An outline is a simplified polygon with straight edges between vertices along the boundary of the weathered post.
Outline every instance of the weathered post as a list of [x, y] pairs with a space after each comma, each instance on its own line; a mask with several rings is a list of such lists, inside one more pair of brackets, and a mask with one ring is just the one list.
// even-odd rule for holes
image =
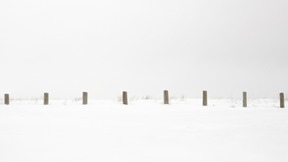
[[203, 106], [207, 106], [208, 103], [207, 98], [207, 91], [203, 91]]
[[168, 90], [164, 90], [164, 104], [169, 104], [169, 97]]
[[247, 92], [243, 92], [243, 107], [247, 107]]
[[128, 98], [127, 93], [128, 92], [124, 91], [122, 93], [122, 100], [124, 105], [128, 105]]
[[284, 97], [284, 93], [280, 93], [280, 108], [284, 108], [285, 107], [285, 103], [283, 102], [285, 102]]
[[87, 105], [88, 103], [88, 93], [87, 92], [83, 92], [82, 99], [82, 101], [83, 105]]
[[4, 103], [7, 105], [9, 105], [9, 94], [5, 94], [4, 97]]
[[49, 94], [48, 93], [44, 93], [44, 105], [48, 105], [49, 103]]

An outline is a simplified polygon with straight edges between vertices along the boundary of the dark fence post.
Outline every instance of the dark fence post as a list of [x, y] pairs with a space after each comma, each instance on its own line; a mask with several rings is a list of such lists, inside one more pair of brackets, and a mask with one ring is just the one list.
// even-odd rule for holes
[[49, 94], [48, 93], [44, 93], [44, 105], [48, 105], [49, 103]]
[[9, 94], [5, 94], [4, 96], [4, 100], [6, 101], [4, 101], [6, 105], [9, 105]]
[[285, 103], [283, 102], [285, 102], [284, 97], [284, 93], [280, 93], [280, 108], [284, 108], [285, 107]]
[[243, 107], [247, 107], [247, 92], [243, 92]]
[[122, 94], [122, 100], [124, 105], [128, 105], [128, 96], [126, 91], [123, 91]]
[[164, 90], [164, 104], [169, 104], [169, 97], [168, 90]]
[[88, 93], [87, 92], [83, 92], [82, 98], [83, 102], [82, 100], [83, 105], [87, 105], [88, 103]]
[[208, 103], [207, 98], [207, 91], [203, 91], [203, 106], [207, 106]]

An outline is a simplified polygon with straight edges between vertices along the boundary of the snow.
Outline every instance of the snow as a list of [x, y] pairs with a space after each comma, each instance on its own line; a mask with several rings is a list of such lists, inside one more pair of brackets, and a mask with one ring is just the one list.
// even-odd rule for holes
[[49, 105], [42, 105], [43, 100], [11, 101], [11, 105], [0, 104], [0, 162], [7, 162], [98, 162], [207, 162], [288, 162], [288, 112], [287, 108], [280, 109], [278, 100], [265, 99], [259, 100], [250, 100], [247, 108], [241, 108], [241, 100], [221, 99], [208, 100], [209, 107], [201, 107], [201, 99], [185, 99], [181, 100], [172, 100], [170, 105], [163, 105], [161, 100], [140, 100], [130, 101], [128, 106], [116, 101], [89, 100], [88, 105], [82, 105], [80, 100], [51, 100]]

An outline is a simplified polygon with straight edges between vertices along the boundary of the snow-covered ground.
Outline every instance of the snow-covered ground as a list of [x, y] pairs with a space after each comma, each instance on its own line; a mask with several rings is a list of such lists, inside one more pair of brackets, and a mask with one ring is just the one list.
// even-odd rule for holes
[[44, 106], [42, 100], [16, 101], [11, 100], [11, 105], [0, 104], [0, 162], [7, 162], [288, 162], [288, 108], [280, 109], [278, 100], [249, 100], [247, 108], [241, 108], [241, 100], [224, 100], [217, 99], [208, 101], [209, 106], [202, 108], [200, 99], [184, 99], [182, 100], [172, 100], [170, 105], [163, 105], [161, 100], [140, 100], [130, 101], [128, 106], [115, 101], [89, 101], [89, 105], [81, 105], [81, 100], [51, 100], [50, 105]]

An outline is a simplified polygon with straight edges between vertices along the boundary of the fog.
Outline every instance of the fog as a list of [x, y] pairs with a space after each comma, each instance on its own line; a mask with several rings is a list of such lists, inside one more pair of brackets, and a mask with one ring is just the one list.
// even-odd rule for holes
[[242, 91], [247, 91], [249, 97], [258, 98], [278, 98], [279, 92], [288, 92], [288, 52], [288, 25], [287, 16], [288, 0], [240, 0], [236, 1], [226, 0], [136, 0], [41, 0], [10, 0], [0, 2], [0, 67], [1, 71], [0, 86], [0, 99], [5, 92], [16, 98], [42, 97], [44, 92], [49, 92], [52, 98], [70, 98], [81, 97], [83, 91], [87, 91], [90, 98], [101, 99], [109, 99], [118, 97], [124, 89], [128, 92], [129, 97], [162, 97], [164, 88], [169, 90], [170, 97], [201, 97], [202, 90], [208, 90], [208, 97], [219, 98], [234, 98], [241, 97]]

